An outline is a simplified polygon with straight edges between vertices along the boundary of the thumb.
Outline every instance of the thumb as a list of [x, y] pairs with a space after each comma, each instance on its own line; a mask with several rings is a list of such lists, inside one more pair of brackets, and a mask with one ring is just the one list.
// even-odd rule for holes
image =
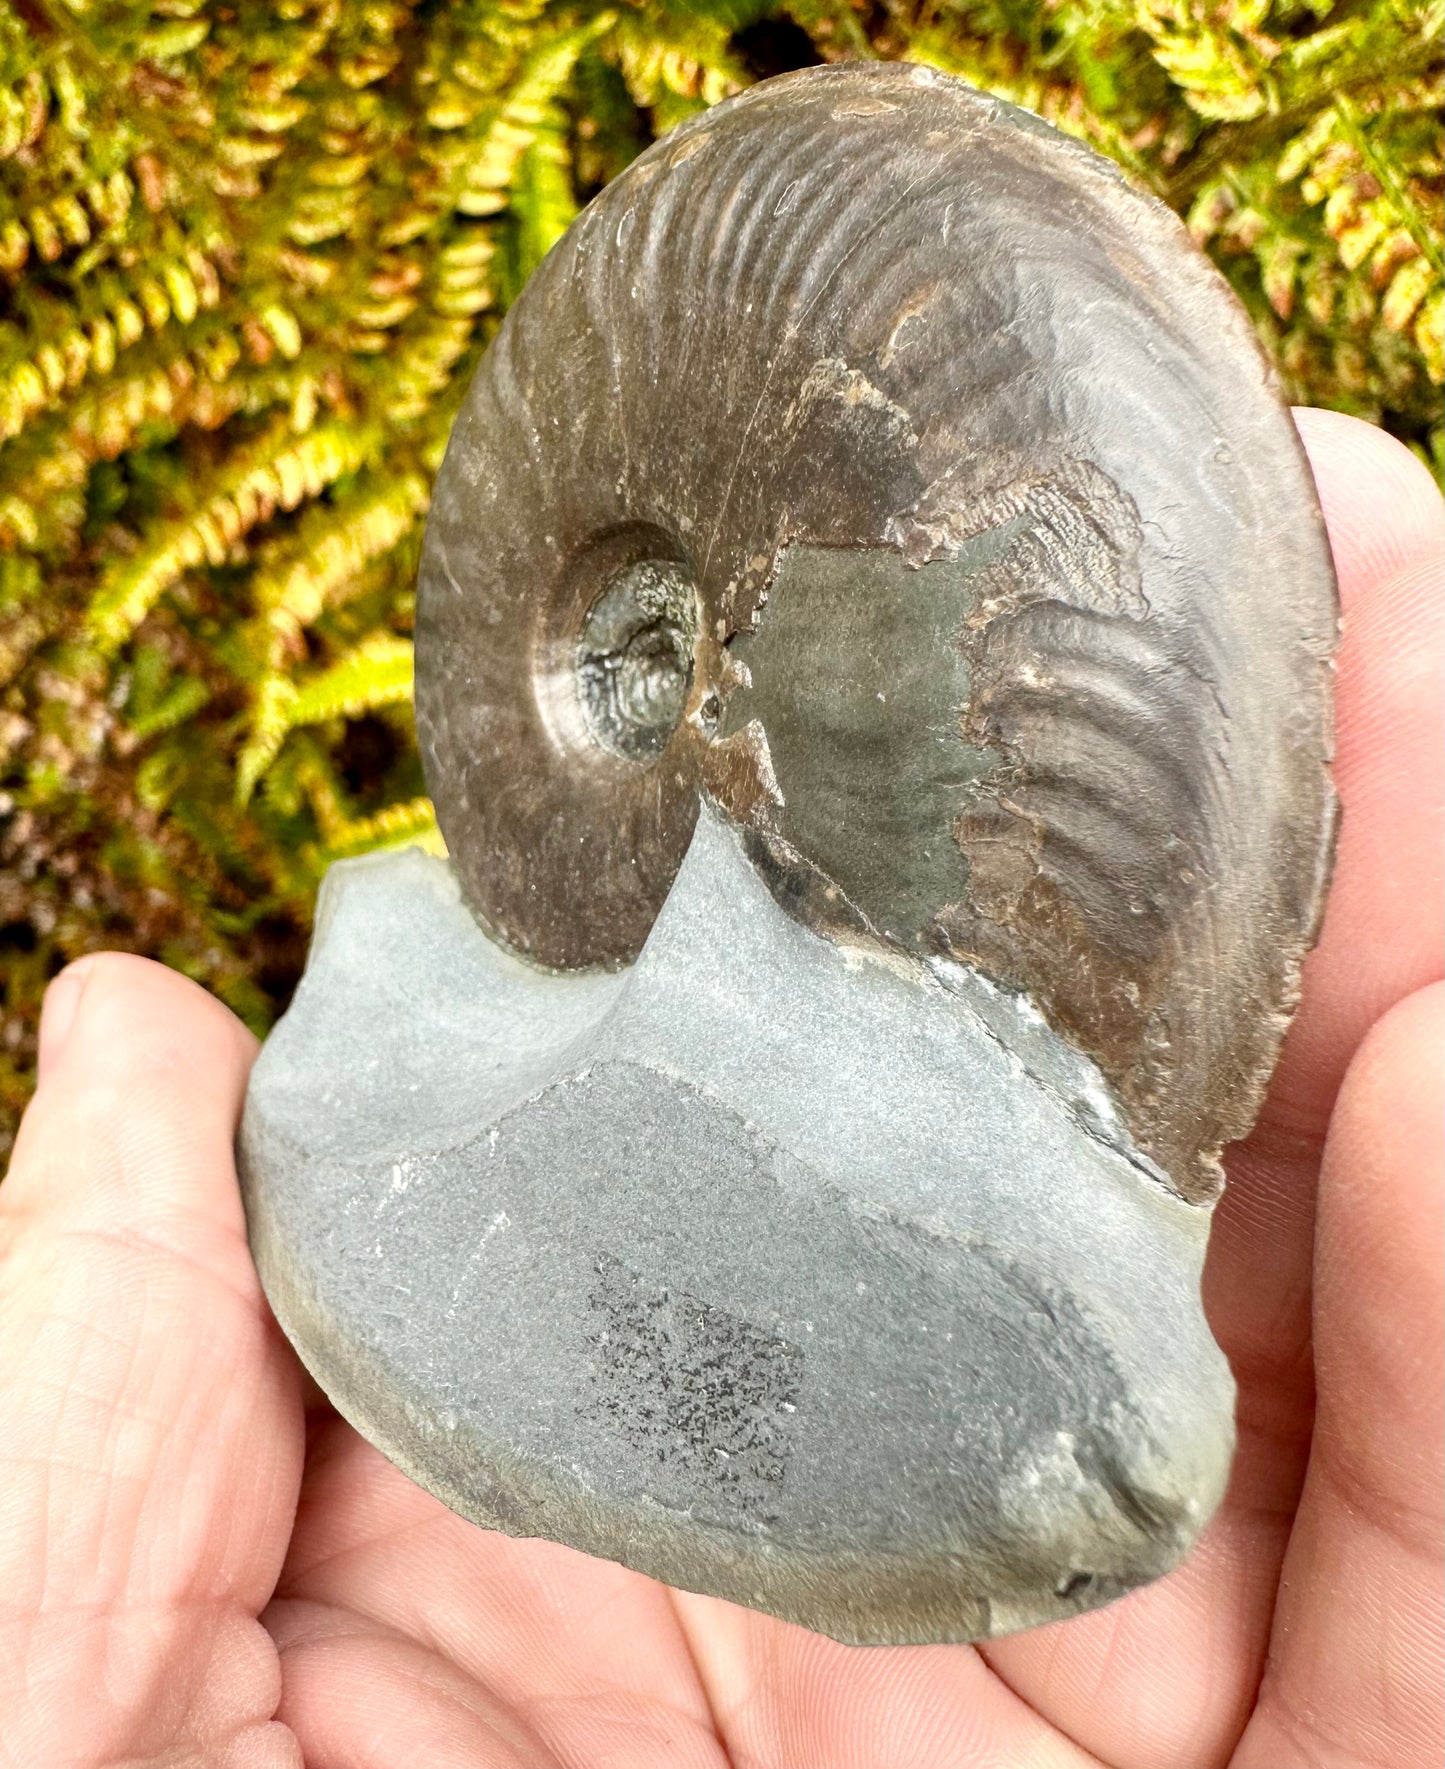
[[228, 1249], [233, 1261], [243, 1244], [244, 1220], [229, 1154], [256, 1043], [232, 1014], [197, 986], [158, 964], [120, 953], [84, 957], [59, 975], [48, 989], [40, 1023], [38, 1089], [20, 1128], [10, 1174], [0, 1194], [0, 1220], [54, 1230], [74, 1222], [134, 1237], [201, 1232], [210, 1252]]
[[294, 1509], [302, 1436], [297, 1370], [267, 1312], [248, 1253], [231, 1149], [254, 1041], [222, 1006], [173, 972], [134, 957], [102, 955], [80, 961], [52, 984], [42, 1023], [41, 1076], [0, 1195], [0, 1713], [6, 1715], [0, 1761], [37, 1769], [193, 1753], [209, 1765], [294, 1763], [294, 1741], [271, 1722], [280, 1690], [275, 1653], [256, 1619], [275, 1584]]
[[1332, 1120], [1322, 1176], [1315, 1267], [1314, 1333], [1319, 1405], [1307, 1479], [1285, 1562], [1259, 1704], [1234, 1760], [1234, 1769], [1314, 1769], [1337, 1765], [1389, 1764], [1394, 1769], [1423, 1769], [1440, 1763], [1445, 1732], [1440, 1694], [1442, 1543], [1442, 1317], [1442, 1190], [1441, 1109], [1445, 1089], [1445, 985], [1436, 984], [1409, 997], [1378, 1022], [1351, 1064]]

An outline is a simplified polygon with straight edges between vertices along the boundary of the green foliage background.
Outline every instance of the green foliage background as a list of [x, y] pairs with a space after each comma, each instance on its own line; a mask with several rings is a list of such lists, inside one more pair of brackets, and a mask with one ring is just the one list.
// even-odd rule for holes
[[209, 985], [260, 1031], [283, 1003], [303, 956], [312, 890], [330, 859], [384, 843], [436, 838], [410, 734], [412, 583], [428, 488], [472, 367], [507, 304], [580, 206], [659, 132], [756, 78], [817, 59], [881, 55], [927, 61], [1025, 105], [1095, 145], [1186, 216], [1253, 314], [1292, 397], [1365, 414], [1441, 462], [1440, 0], [783, 0], [437, 0], [159, 0], [0, 0], [0, 1153], [28, 1088], [43, 983], [70, 957], [106, 945], [151, 952]]

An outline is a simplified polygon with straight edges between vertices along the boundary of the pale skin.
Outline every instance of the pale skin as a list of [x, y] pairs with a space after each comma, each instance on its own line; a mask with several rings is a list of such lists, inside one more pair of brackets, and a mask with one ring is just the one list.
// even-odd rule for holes
[[853, 1649], [545, 1543], [515, 1541], [468, 1526], [394, 1470], [324, 1406], [270, 1319], [248, 1254], [230, 1147], [254, 1042], [221, 1005], [157, 964], [112, 954], [81, 960], [52, 985], [43, 1020], [41, 1080], [0, 1195], [0, 1765], [10, 1769], [990, 1769], [1436, 1769], [1442, 1753], [1442, 1058], [1441, 841], [1442, 507], [1427, 473], [1400, 445], [1352, 420], [1300, 413], [1325, 507], [1345, 601], [1336, 775], [1346, 814], [1325, 928], [1261, 1126], [1233, 1155], [1207, 1264], [1207, 1308], [1240, 1384], [1238, 1457], [1226, 1502], [1193, 1556], [1161, 1583], [1093, 1615], [980, 1647]]

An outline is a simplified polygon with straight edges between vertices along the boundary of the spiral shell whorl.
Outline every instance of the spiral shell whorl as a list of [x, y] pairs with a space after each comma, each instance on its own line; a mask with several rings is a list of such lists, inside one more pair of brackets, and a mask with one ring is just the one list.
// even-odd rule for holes
[[[821, 931], [880, 938], [910, 954], [962, 960], [1031, 995], [1057, 1028], [1095, 1058], [1125, 1106], [1135, 1138], [1187, 1197], [1211, 1193], [1218, 1147], [1252, 1122], [1311, 936], [1328, 855], [1327, 675], [1334, 634], [1333, 583], [1321, 525], [1278, 513], [1313, 510], [1307, 468], [1241, 313], [1167, 210], [1125, 186], [1111, 166], [1021, 112], [919, 68], [850, 65], [768, 81], [654, 146], [593, 203], [540, 268], [485, 358], [452, 439], [428, 530], [418, 611], [418, 716], [430, 786], [468, 902], [515, 949], [557, 969], [628, 963], [639, 951], [685, 851], [702, 790], [740, 823], [778, 899]], [[577, 675], [585, 657], [605, 687], [641, 669], [645, 703], [681, 709], [634, 753], [592, 739]], [[588, 651], [600, 601], [629, 569], [645, 566], [674, 588], [648, 592]], [[690, 675], [670, 662], [691, 644]]]

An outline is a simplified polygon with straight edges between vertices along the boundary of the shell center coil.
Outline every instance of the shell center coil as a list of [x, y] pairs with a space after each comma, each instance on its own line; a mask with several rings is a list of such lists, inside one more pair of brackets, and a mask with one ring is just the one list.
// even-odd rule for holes
[[574, 661], [577, 689], [588, 733], [600, 747], [621, 759], [646, 764], [660, 755], [684, 713], [693, 678], [693, 651], [698, 627], [696, 585], [688, 568], [678, 562], [646, 559], [615, 572], [584, 618]]

